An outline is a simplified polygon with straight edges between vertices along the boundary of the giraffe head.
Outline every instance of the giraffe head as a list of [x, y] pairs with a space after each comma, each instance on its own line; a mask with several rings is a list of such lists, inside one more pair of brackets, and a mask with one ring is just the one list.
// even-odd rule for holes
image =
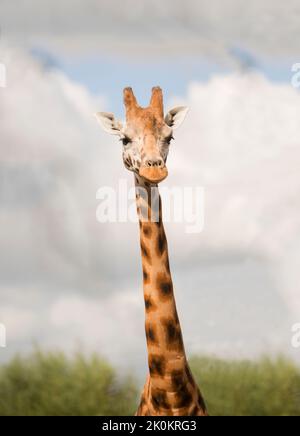
[[131, 88], [124, 88], [124, 103], [126, 110], [126, 121], [124, 124], [114, 118], [114, 114], [103, 112], [95, 113], [97, 119], [105, 131], [119, 137], [123, 144], [123, 159], [125, 167], [129, 170], [137, 174], [146, 181], [155, 184], [160, 182], [166, 178], [168, 174], [166, 164], [170, 143], [173, 138], [173, 130], [177, 128], [183, 121], [188, 111], [188, 107], [177, 107], [171, 110], [164, 117], [163, 100], [162, 90], [158, 87], [152, 88], [152, 94], [149, 106], [146, 109], [139, 106]]

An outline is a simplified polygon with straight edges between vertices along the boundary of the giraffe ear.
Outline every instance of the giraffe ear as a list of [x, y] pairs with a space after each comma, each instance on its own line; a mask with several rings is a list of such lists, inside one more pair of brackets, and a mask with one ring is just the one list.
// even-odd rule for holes
[[183, 122], [190, 108], [183, 106], [180, 107], [176, 107], [172, 109], [166, 114], [165, 118], [165, 122], [166, 124], [174, 129], [177, 129]]
[[110, 113], [102, 112], [98, 112], [94, 114], [96, 118], [99, 123], [104, 131], [113, 135], [117, 135], [121, 137], [123, 137], [124, 136], [122, 132], [123, 126], [121, 122], [115, 119], [114, 114]]

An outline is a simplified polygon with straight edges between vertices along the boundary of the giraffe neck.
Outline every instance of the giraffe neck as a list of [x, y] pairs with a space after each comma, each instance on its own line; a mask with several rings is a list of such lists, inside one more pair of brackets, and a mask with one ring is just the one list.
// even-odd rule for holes
[[157, 186], [147, 185], [140, 179], [136, 177], [137, 204], [140, 226], [140, 236], [143, 272], [143, 281], [146, 317], [145, 322], [149, 368], [152, 386], [156, 386], [162, 389], [172, 390], [172, 375], [177, 371], [182, 371], [186, 366], [186, 359], [179, 319], [178, 318], [171, 274], [169, 264], [168, 247], [162, 219], [162, 206]]
[[151, 186], [145, 183], [140, 177], [136, 176], [135, 180], [136, 186], [137, 208], [139, 217], [145, 308], [145, 323], [148, 357], [149, 373], [137, 415], [174, 415], [181, 416], [207, 415], [206, 408], [200, 392], [193, 378], [186, 359], [180, 324], [177, 312], [169, 263], [168, 248], [162, 217], [162, 206], [157, 186]]

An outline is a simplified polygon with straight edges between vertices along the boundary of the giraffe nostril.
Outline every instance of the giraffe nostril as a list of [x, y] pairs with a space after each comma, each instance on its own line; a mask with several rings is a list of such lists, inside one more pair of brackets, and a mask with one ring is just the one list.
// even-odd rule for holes
[[164, 166], [164, 161], [160, 158], [158, 159], [150, 159], [145, 162], [145, 166], [150, 167], [160, 167], [160, 168]]

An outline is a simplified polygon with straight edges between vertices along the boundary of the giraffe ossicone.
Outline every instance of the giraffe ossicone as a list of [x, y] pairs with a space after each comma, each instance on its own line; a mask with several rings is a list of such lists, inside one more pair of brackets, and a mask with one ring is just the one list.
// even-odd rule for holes
[[125, 167], [135, 173], [136, 197], [137, 209], [139, 217], [145, 312], [145, 326], [149, 372], [136, 415], [151, 416], [208, 416], [203, 398], [190, 370], [185, 353], [181, 329], [176, 306], [169, 261], [167, 240], [163, 224], [161, 199], [159, 195], [157, 185], [167, 177], [168, 173], [166, 165], [171, 140], [173, 139], [173, 131], [181, 125], [188, 111], [187, 107], [180, 106], [171, 110], [164, 116], [162, 89], [154, 86], [149, 106], [145, 108], [140, 107], [131, 88], [124, 88], [124, 102], [126, 110], [126, 120], [125, 124], [115, 119], [114, 114], [103, 112], [96, 113], [96, 117], [105, 131], [119, 137], [123, 143], [123, 159]]

